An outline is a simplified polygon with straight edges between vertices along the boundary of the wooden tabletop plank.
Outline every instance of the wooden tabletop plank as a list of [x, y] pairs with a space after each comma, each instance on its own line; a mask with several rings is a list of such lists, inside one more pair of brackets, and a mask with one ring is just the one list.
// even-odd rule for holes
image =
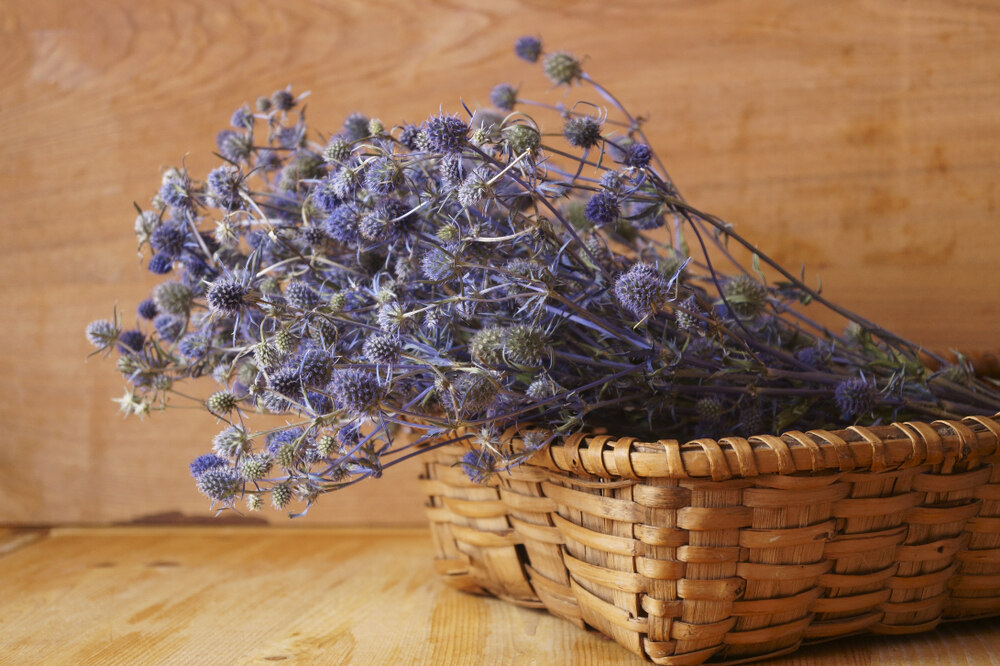
[[[46, 537], [0, 555], [0, 663], [97, 664], [373, 664], [644, 664], [614, 643], [540, 611], [521, 608], [499, 600], [465, 595], [441, 584], [433, 573], [430, 535], [425, 529], [378, 530], [187, 527], [157, 528], [54, 529]], [[852, 638], [809, 648], [770, 663], [790, 666], [849, 664], [856, 666], [941, 664], [970, 665], [994, 663], [1000, 651], [1000, 624], [992, 620], [945, 625], [936, 632], [917, 636]]]

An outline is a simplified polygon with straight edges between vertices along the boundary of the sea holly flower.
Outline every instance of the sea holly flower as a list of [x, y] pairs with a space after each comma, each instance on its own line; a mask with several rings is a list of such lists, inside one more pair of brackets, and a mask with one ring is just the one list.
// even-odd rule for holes
[[568, 85], [581, 78], [582, 74], [582, 69], [580, 61], [574, 55], [564, 52], [556, 52], [548, 55], [544, 58], [543, 65], [543, 69], [545, 74], [553, 84], [560, 85]]
[[210, 308], [224, 314], [234, 315], [242, 311], [248, 304], [246, 300], [250, 289], [235, 278], [219, 278], [210, 284], [206, 292], [206, 301]]
[[619, 217], [620, 213], [616, 196], [612, 193], [608, 192], [597, 192], [588, 201], [585, 208], [585, 214], [587, 219], [596, 225], [601, 226], [614, 223]]
[[89, 342], [99, 350], [106, 349], [116, 342], [121, 331], [119, 327], [113, 322], [106, 320], [96, 320], [87, 325], [86, 332], [86, 336]]
[[526, 61], [532, 63], [536, 62], [539, 58], [542, 48], [542, 43], [537, 37], [529, 36], [525, 36], [518, 39], [515, 43], [514, 49], [517, 56]]
[[596, 146], [601, 140], [601, 124], [597, 119], [586, 116], [581, 117], [572, 117], [567, 120], [562, 133], [571, 146], [587, 149]]
[[460, 151], [466, 143], [469, 126], [457, 116], [442, 113], [431, 117], [424, 123], [423, 132], [430, 150], [440, 153], [454, 153]]
[[509, 84], [505, 83], [500, 83], [493, 88], [490, 93], [490, 101], [498, 108], [507, 111], [513, 110], [517, 100], [517, 90]]
[[870, 382], [862, 377], [853, 377], [844, 380], [838, 384], [834, 393], [834, 400], [845, 419], [852, 420], [863, 416], [872, 410], [876, 404], [874, 388]]
[[623, 307], [638, 318], [646, 318], [658, 310], [668, 299], [668, 283], [657, 269], [649, 264], [640, 263], [634, 265], [615, 282], [615, 293]]

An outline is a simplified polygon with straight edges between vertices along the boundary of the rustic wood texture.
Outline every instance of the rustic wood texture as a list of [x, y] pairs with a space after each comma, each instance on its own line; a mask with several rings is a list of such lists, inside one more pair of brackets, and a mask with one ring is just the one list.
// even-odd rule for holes
[[[132, 201], [146, 203], [157, 185], [159, 169], [183, 160], [197, 174], [213, 166], [213, 138], [237, 105], [292, 82], [298, 91], [310, 89], [309, 116], [314, 129], [332, 130], [350, 111], [362, 109], [389, 122], [420, 120], [439, 108], [485, 102], [491, 85], [505, 79], [542, 94], [546, 86], [538, 71], [514, 59], [509, 45], [521, 32], [538, 32], [551, 45], [589, 56], [586, 67], [598, 81], [609, 82], [633, 111], [652, 116], [647, 131], [690, 201], [730, 220], [779, 260], [821, 274], [827, 295], [929, 347], [996, 351], [1000, 312], [996, 209], [1000, 191], [1000, 7], [985, 2], [857, 0], [845, 3], [747, 2], [473, 2], [210, 2], [182, 0], [51, 2], [6, 1], [0, 9], [4, 57], [0, 66], [0, 188], [3, 212], [0, 252], [0, 376], [4, 380], [0, 406], [0, 521], [23, 523], [186, 519], [211, 515], [184, 471], [218, 427], [209, 416], [185, 410], [152, 417], [153, 423], [121, 422], [110, 399], [122, 387], [110, 363], [82, 362], [89, 350], [81, 332], [90, 319], [109, 316], [116, 301], [128, 321], [154, 281], [137, 263], [131, 236]], [[412, 469], [320, 503], [307, 522], [393, 523], [422, 521]]]
[[[541, 611], [522, 608], [498, 600], [462, 594], [440, 584], [431, 570], [432, 548], [427, 530], [268, 529], [252, 528], [60, 528], [14, 550], [0, 552], [0, 662], [15, 664], [190, 664], [194, 663], [285, 664], [511, 664], [645, 664], [616, 644]], [[769, 663], [782, 666], [850, 664], [856, 666], [982, 665], [999, 663], [1000, 627], [994, 620], [945, 625], [935, 632], [918, 636], [857, 638], [807, 648]]]

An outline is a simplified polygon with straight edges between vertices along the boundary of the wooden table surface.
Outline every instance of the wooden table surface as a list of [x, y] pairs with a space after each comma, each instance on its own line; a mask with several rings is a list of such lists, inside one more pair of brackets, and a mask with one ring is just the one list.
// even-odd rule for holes
[[[465, 595], [441, 584], [433, 573], [430, 535], [423, 529], [381, 529], [197, 527], [114, 527], [110, 528], [0, 529], [0, 663], [5, 664], [293, 664], [504, 664], [644, 664], [616, 644], [544, 613], [493, 599]], [[769, 663], [783, 665], [980, 665], [1000, 662], [1000, 621], [985, 620], [944, 625], [933, 633], [900, 637], [859, 637], [809, 647]]]

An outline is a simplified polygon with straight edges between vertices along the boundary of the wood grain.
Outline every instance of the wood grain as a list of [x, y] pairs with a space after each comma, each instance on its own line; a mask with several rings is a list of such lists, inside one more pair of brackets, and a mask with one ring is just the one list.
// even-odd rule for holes
[[[616, 644], [541, 611], [525, 609], [498, 600], [462, 594], [439, 583], [432, 572], [430, 538], [426, 530], [190, 528], [130, 528], [54, 529], [49, 536], [0, 557], [0, 659], [3, 663], [98, 664], [286, 663], [291, 664], [573, 664], [645, 664]], [[782, 666], [851, 665], [915, 666], [946, 663], [954, 666], [995, 664], [1000, 653], [1000, 626], [995, 620], [946, 625], [934, 633], [911, 636], [849, 639], [807, 648], [769, 663]]]
[[[525, 31], [541, 33], [548, 44], [587, 55], [587, 71], [612, 86], [634, 112], [650, 116], [649, 135], [691, 202], [728, 219], [782, 262], [820, 274], [828, 296], [929, 347], [990, 351], [1000, 347], [1000, 278], [996, 224], [1000, 184], [1000, 6], [969, 0], [854, 0], [845, 3], [749, 2], [534, 2], [507, 0], [449, 3], [438, 0], [304, 3], [171, 0], [69, 2], [6, 1], [0, 7], [4, 59], [0, 59], [0, 285], [0, 376], [1, 380], [0, 523], [98, 522], [203, 517], [211, 513], [186, 476], [185, 464], [203, 451], [218, 426], [207, 416], [180, 410], [143, 423], [119, 421], [109, 399], [122, 389], [110, 363], [82, 362], [89, 350], [81, 331], [93, 318], [108, 317], [115, 301], [128, 320], [154, 281], [137, 263], [131, 237], [132, 201], [146, 202], [156, 187], [160, 168], [184, 161], [197, 174], [214, 167], [213, 138], [237, 105], [288, 84], [314, 91], [307, 104], [313, 128], [329, 131], [349, 112], [360, 109], [391, 122], [420, 120], [440, 108], [485, 102], [491, 85], [504, 79], [544, 95], [539, 72], [512, 58], [510, 41]], [[413, 523], [423, 520], [411, 469], [321, 503], [306, 520], [315, 523]]]

